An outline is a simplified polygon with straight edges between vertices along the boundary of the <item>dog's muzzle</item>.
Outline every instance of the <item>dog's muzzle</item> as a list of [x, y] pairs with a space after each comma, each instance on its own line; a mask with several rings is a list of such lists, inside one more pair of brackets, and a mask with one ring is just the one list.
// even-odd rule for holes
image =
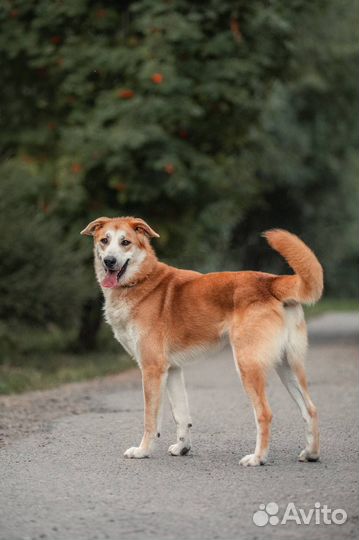
[[123, 266], [119, 269], [114, 269], [116, 265], [116, 261], [115, 257], [106, 257], [103, 262], [105, 267], [106, 273], [105, 277], [102, 281], [102, 286], [106, 288], [114, 288], [117, 286], [120, 279], [125, 273], [129, 263], [129, 259], [127, 259]]

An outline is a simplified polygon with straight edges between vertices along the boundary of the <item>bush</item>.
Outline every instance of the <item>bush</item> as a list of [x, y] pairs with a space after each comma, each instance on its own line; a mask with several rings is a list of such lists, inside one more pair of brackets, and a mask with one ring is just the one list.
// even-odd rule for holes
[[0, 228], [2, 232], [2, 239], [0, 245], [0, 294], [1, 298], [0, 311], [0, 320], [8, 324], [19, 323], [36, 324], [45, 326], [51, 323], [55, 323], [63, 327], [67, 327], [77, 321], [86, 289], [84, 285], [83, 264], [84, 254], [69, 235], [67, 235], [58, 219], [48, 214], [48, 210], [43, 201], [43, 196], [46, 186], [40, 173], [28, 166], [21, 165], [13, 160], [1, 165], [0, 202]]
[[358, 294], [356, 239], [358, 235], [356, 170], [357, 166], [357, 94], [356, 69], [358, 50], [355, 33], [354, 2], [296, 0], [291, 2], [258, 0], [211, 0], [207, 2], [138, 0], [121, 3], [111, 0], [95, 3], [88, 0], [53, 2], [46, 0], [15, 0], [0, 10], [0, 58], [2, 67], [1, 102], [6, 104], [0, 117], [0, 141], [2, 156], [0, 195], [2, 232], [0, 282], [2, 301], [0, 320], [42, 325], [76, 326], [80, 348], [93, 347], [100, 320], [99, 292], [93, 276], [91, 241], [79, 238], [79, 231], [98, 215], [138, 215], [149, 220], [162, 236], [155, 244], [159, 255], [169, 263], [205, 271], [250, 268], [287, 272], [279, 257], [267, 251], [258, 234], [267, 227], [285, 227], [301, 235], [316, 251], [325, 268], [327, 290], [332, 296]]

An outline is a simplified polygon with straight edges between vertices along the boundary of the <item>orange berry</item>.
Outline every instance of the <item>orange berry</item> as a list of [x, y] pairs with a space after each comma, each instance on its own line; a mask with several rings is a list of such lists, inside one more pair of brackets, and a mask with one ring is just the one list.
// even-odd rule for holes
[[51, 43], [55, 45], [59, 45], [60, 44], [62, 40], [61, 36], [57, 35], [55, 35], [51, 37]]
[[100, 19], [101, 18], [103, 18], [107, 16], [107, 10], [102, 8], [98, 8], [100, 9], [97, 9], [95, 15], [96, 13], [96, 17]]
[[172, 175], [174, 173], [175, 169], [173, 164], [171, 163], [167, 163], [169, 164], [166, 164], [164, 168], [165, 171], [168, 175]]
[[118, 182], [112, 186], [117, 190], [115, 191], [121, 192], [126, 191], [127, 187], [127, 184], [123, 182]]
[[131, 99], [133, 98], [135, 94], [133, 90], [129, 89], [123, 89], [119, 91], [118, 90], [117, 96], [121, 99]]
[[155, 84], [160, 84], [164, 81], [164, 77], [163, 74], [158, 72], [159, 73], [154, 73], [151, 77], [152, 82]]
[[81, 172], [83, 168], [81, 164], [76, 162], [71, 165], [71, 171], [75, 174], [77, 174]]

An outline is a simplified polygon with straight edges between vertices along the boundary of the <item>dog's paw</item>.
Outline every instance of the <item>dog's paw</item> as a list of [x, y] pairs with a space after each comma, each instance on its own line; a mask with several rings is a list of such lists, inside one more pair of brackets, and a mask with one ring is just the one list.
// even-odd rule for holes
[[251, 466], [257, 466], [262, 465], [266, 462], [265, 461], [264, 459], [260, 459], [259, 456], [258, 456], [254, 454], [250, 454], [245, 456], [240, 460], [240, 464], [244, 466], [244, 467]]
[[140, 447], [132, 447], [128, 449], [127, 449], [124, 455], [127, 458], [135, 458], [140, 459], [149, 457], [149, 452], [145, 450]]
[[304, 462], [315, 462], [319, 460], [319, 453], [310, 451], [311, 450], [305, 449], [299, 454], [298, 459], [299, 461]]
[[191, 447], [190, 443], [188, 442], [181, 441], [177, 443], [172, 445], [168, 448], [168, 453], [173, 456], [186, 455], [190, 451]]

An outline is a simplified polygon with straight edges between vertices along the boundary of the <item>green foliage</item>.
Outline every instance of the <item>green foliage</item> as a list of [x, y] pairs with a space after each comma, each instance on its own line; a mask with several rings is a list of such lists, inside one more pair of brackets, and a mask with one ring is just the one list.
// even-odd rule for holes
[[[357, 90], [355, 79], [358, 47], [355, 38], [355, 28], [352, 16], [352, 3], [346, 3], [340, 6], [334, 2], [317, 2], [301, 13], [291, 43], [291, 58], [286, 80], [274, 80], [261, 113], [260, 129], [254, 131], [252, 140], [255, 153], [258, 157], [257, 166], [262, 179], [261, 199], [250, 210], [238, 231], [239, 239], [247, 238], [249, 246], [244, 255], [247, 264], [258, 266], [257, 256], [260, 248], [255, 228], [286, 227], [298, 233], [314, 248], [325, 268], [327, 293], [333, 296], [358, 296], [358, 283], [356, 276], [358, 259], [356, 246], [358, 235], [357, 202], [358, 196], [356, 147], [358, 131], [356, 118], [358, 113]], [[277, 262], [272, 265], [275, 270], [283, 271]]]
[[64, 233], [58, 220], [47, 217], [47, 208], [43, 199], [43, 194], [46, 189], [46, 180], [39, 174], [27, 167], [8, 162], [1, 167], [0, 200], [0, 228], [2, 235], [0, 246], [0, 294], [1, 298], [0, 319], [10, 324], [16, 322], [45, 325], [51, 322], [65, 326], [76, 320], [83, 298], [83, 279], [82, 275], [83, 255]]
[[[210, 206], [216, 213], [218, 200], [226, 200], [228, 211], [221, 227], [227, 239], [241, 211], [257, 187], [238, 182], [239, 163], [235, 153], [240, 148], [236, 138], [245, 136], [249, 119], [255, 118], [259, 103], [253, 103], [246, 85], [249, 66], [243, 65], [239, 56], [240, 49], [230, 30], [231, 1], [219, 6], [190, 6], [183, 2], [174, 3], [136, 2], [121, 9], [110, 3], [100, 7], [88, 2], [50, 4], [44, 1], [19, 2], [16, 16], [7, 15], [1, 46], [7, 68], [5, 77], [4, 96], [11, 104], [3, 119], [7, 126], [3, 133], [3, 144], [10, 151], [20, 147], [42, 160], [51, 161], [52, 169], [48, 174], [55, 177], [57, 189], [63, 193], [64, 219], [93, 216], [99, 213], [136, 213], [153, 220], [163, 231], [162, 251], [172, 260], [180, 262], [178, 250], [186, 254], [184, 261], [207, 266], [206, 255], [198, 256], [198, 243], [187, 244], [189, 222], [197, 239], [206, 231]], [[12, 44], [8, 42], [7, 33], [22, 32], [25, 37]], [[76, 192], [65, 190], [71, 176], [77, 179]], [[71, 203], [72, 216], [67, 203], [75, 195], [77, 204]], [[21, 100], [10, 98], [20, 92], [24, 95]], [[245, 46], [241, 56], [247, 56], [249, 47]], [[21, 73], [20, 89], [17, 73]], [[235, 83], [240, 91], [232, 91]], [[231, 199], [234, 208], [228, 208]]]
[[0, 59], [2, 67], [0, 141], [4, 164], [0, 182], [3, 239], [0, 284], [3, 303], [0, 319], [11, 317], [36, 324], [73, 322], [79, 327], [81, 305], [91, 305], [98, 293], [92, 274], [91, 244], [77, 235], [88, 221], [100, 215], [140, 215], [162, 233], [156, 245], [160, 256], [171, 263], [206, 271], [247, 268], [284, 270], [277, 255], [274, 259], [258, 236], [263, 229], [280, 225], [298, 233], [315, 249], [325, 266], [328, 292], [335, 295], [357, 294], [355, 239], [359, 236], [355, 207], [357, 188], [355, 181], [357, 134], [356, 64], [358, 48], [355, 38], [352, 0], [342, 3], [331, 0], [264, 1], [230, 0], [201, 2], [140, 0], [128, 2], [78, 0], [57, 2], [43, 0], [15, 0], [0, 7]]

